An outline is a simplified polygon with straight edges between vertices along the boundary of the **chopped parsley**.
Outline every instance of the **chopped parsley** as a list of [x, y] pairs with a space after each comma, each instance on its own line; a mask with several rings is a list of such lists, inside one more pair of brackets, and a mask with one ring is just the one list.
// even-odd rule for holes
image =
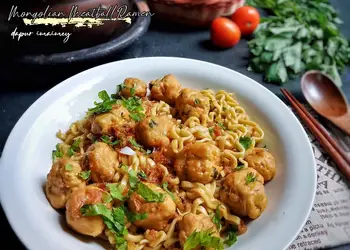
[[65, 170], [68, 171], [72, 171], [73, 170], [73, 166], [70, 164], [66, 164], [65, 166]]
[[110, 111], [112, 109], [112, 105], [116, 103], [116, 100], [110, 97], [106, 91], [105, 90], [98, 92], [98, 97], [103, 101], [101, 102], [94, 102], [95, 107], [93, 108], [89, 108], [87, 113], [88, 115], [105, 113], [106, 112]]
[[123, 169], [126, 173], [127, 172], [129, 167], [125, 164], [123, 163], [122, 162], [119, 166], [119, 168]]
[[136, 149], [141, 150], [142, 148], [143, 147], [134, 140], [136, 139], [131, 138], [130, 137], [129, 141], [133, 147], [134, 146]]
[[104, 204], [98, 203], [100, 204], [92, 204], [94, 205], [87, 204], [83, 206], [80, 210], [83, 216], [95, 216], [100, 215], [108, 229], [114, 234], [116, 241], [116, 249], [127, 249], [127, 243], [124, 237], [128, 232], [125, 226], [125, 213], [123, 208], [121, 207], [114, 208], [110, 211]]
[[134, 120], [137, 122], [141, 121], [145, 116], [145, 114], [143, 113], [130, 113], [129, 116]]
[[105, 143], [113, 146], [118, 144], [119, 142], [119, 140], [115, 140], [113, 141], [109, 136], [103, 135], [102, 137], [101, 135], [101, 140]]
[[171, 198], [175, 201], [175, 197], [173, 193], [168, 189], [168, 182], [164, 182], [162, 185], [162, 188], [169, 194]]
[[215, 131], [214, 130], [213, 128], [208, 128], [209, 133], [211, 134]]
[[184, 245], [184, 250], [188, 250], [193, 249], [199, 246], [207, 248], [213, 248], [218, 250], [222, 250], [224, 249], [224, 245], [220, 238], [211, 235], [214, 233], [209, 230], [205, 230], [205, 231], [193, 231], [187, 239]]
[[236, 230], [233, 230], [232, 225], [229, 229], [228, 234], [228, 238], [224, 241], [224, 245], [225, 244], [230, 247], [231, 246], [238, 241], [237, 240]]
[[119, 85], [117, 85], [117, 94], [123, 89], [125, 88], [125, 84], [123, 83]]
[[252, 144], [252, 139], [250, 137], [244, 136], [242, 137], [240, 137], [239, 141], [242, 146], [246, 149], [248, 149]]
[[139, 181], [137, 177], [137, 173], [132, 169], [131, 168], [128, 172], [129, 182], [131, 188], [134, 189], [136, 186], [138, 182]]
[[149, 127], [154, 128], [157, 124], [152, 118], [149, 123]]
[[108, 203], [112, 201], [113, 200], [110, 194], [106, 193], [103, 193], [102, 198], [102, 199], [104, 203]]
[[246, 184], [252, 183], [252, 182], [256, 181], [256, 177], [254, 173], [250, 172], [249, 172], [246, 177]]
[[134, 87], [130, 88], [130, 95], [133, 96], [135, 95], [135, 91], [136, 92]]
[[111, 184], [106, 184], [107, 187], [110, 193], [112, 198], [118, 200], [123, 201], [127, 198], [123, 195], [123, 191], [121, 187], [121, 186], [115, 183]]
[[137, 190], [136, 191], [145, 201], [150, 202], [163, 202], [165, 198], [165, 195], [162, 193], [156, 192], [151, 189], [146, 185], [141, 182], [139, 182], [137, 186]]
[[242, 165], [237, 165], [239, 166], [235, 166], [237, 167], [234, 169], [239, 170], [240, 170], [244, 168], [246, 166]]
[[143, 220], [147, 218], [148, 218], [148, 214], [146, 213], [134, 213], [130, 211], [125, 207], [124, 206], [124, 210], [127, 218], [129, 222], [133, 223], [134, 222], [139, 220]]
[[220, 232], [220, 231], [222, 227], [221, 222], [220, 224], [221, 220], [220, 206], [218, 206], [215, 211], [215, 213], [212, 219], [213, 222], [216, 226], [219, 232]]
[[56, 150], [53, 150], [52, 153], [52, 159], [53, 163], [56, 159], [56, 158], [60, 158], [63, 157], [63, 152], [60, 150], [59, 145], [60, 144], [56, 144]]
[[142, 106], [142, 102], [141, 98], [135, 96], [127, 99], [123, 98], [122, 99], [122, 104], [130, 113], [130, 117], [134, 120], [138, 122], [142, 120], [145, 116], [144, 112], [143, 114], [144, 109]]
[[201, 103], [200, 99], [196, 98], [194, 101], [195, 104], [197, 105]]
[[79, 173], [79, 177], [83, 179], [84, 180], [85, 180], [89, 179], [91, 172], [91, 170], [85, 170], [87, 171], [83, 171]]
[[142, 170], [136, 174], [139, 176], [137, 177], [147, 180], [147, 176]]
[[68, 154], [70, 157], [74, 155], [76, 151], [79, 147], [79, 145], [81, 141], [82, 140], [78, 139], [76, 140], [75, 140], [68, 150]]

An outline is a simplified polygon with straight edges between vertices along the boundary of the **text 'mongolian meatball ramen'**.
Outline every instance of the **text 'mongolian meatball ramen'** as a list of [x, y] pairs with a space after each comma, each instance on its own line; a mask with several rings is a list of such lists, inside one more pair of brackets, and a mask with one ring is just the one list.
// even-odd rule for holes
[[[58, 131], [57, 136], [63, 141], [57, 144], [52, 154], [53, 163], [46, 182], [46, 196], [53, 208], [65, 210], [66, 220], [71, 229], [83, 235], [102, 238], [109, 241], [116, 249], [144, 250], [153, 249], [222, 249], [232, 245], [237, 241], [237, 236], [246, 232], [245, 219], [257, 219], [264, 211], [268, 203], [264, 184], [273, 179], [276, 173], [275, 159], [265, 148], [259, 147], [264, 137], [264, 132], [256, 122], [252, 121], [232, 95], [222, 90], [215, 92], [209, 89], [201, 90], [182, 88], [175, 76], [170, 74], [146, 84], [143, 80], [129, 77], [117, 88], [117, 92], [110, 95], [105, 90], [98, 93], [100, 101], [88, 110], [84, 119], [74, 122], [65, 133]], [[148, 86], [151, 94], [146, 96]]]

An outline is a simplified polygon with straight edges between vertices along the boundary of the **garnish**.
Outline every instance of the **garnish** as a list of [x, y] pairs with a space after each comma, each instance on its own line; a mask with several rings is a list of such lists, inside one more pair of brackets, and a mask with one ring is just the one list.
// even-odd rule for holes
[[130, 137], [129, 141], [133, 147], [134, 146], [136, 149], [141, 150], [142, 148], [143, 147], [134, 140], [136, 139], [131, 138]]
[[165, 195], [162, 193], [156, 192], [151, 189], [147, 186], [141, 182], [139, 182], [137, 186], [137, 192], [145, 201], [150, 202], [163, 202], [165, 198]]
[[129, 167], [125, 164], [123, 163], [122, 162], [119, 166], [119, 168], [123, 169], [126, 173], [127, 172]]
[[237, 167], [234, 169], [239, 170], [240, 170], [244, 168], [246, 166], [242, 165], [237, 165], [239, 166], [235, 166]]
[[213, 236], [212, 237], [213, 232], [209, 230], [205, 230], [207, 231], [193, 231], [187, 239], [184, 245], [184, 250], [189, 250], [197, 247], [198, 246], [209, 248], [213, 248], [218, 250], [222, 250], [224, 249], [224, 245], [220, 238]]
[[142, 101], [141, 98], [135, 96], [127, 99], [123, 98], [122, 99], [122, 105], [130, 112], [130, 116], [133, 120], [137, 121], [141, 121], [145, 116], [145, 114], [141, 112], [145, 110], [143, 109], [142, 105]]
[[164, 182], [162, 185], [162, 187], [171, 197], [175, 202], [175, 197], [173, 193], [168, 189], [168, 182]]
[[134, 87], [130, 88], [130, 95], [133, 96], [135, 95], [135, 84]]
[[124, 201], [126, 198], [127, 197], [123, 195], [123, 190], [121, 186], [115, 183], [111, 184], [106, 184], [107, 187], [110, 193], [112, 198], [115, 199], [122, 201]]
[[208, 128], [209, 133], [211, 134], [215, 131], [214, 130], [213, 128]]
[[128, 172], [129, 182], [130, 186], [132, 189], [135, 188], [138, 182], [139, 181], [137, 177], [137, 173], [132, 169], [131, 168]]
[[213, 223], [215, 224], [219, 232], [220, 232], [220, 231], [222, 227], [222, 226], [220, 222], [221, 221], [220, 206], [217, 206], [216, 211], [215, 209], [215, 213], [212, 219]]
[[57, 159], [55, 158], [61, 158], [63, 156], [63, 152], [60, 150], [59, 145], [60, 144], [56, 144], [56, 150], [53, 150], [52, 153], [52, 160], [53, 162]]
[[79, 177], [83, 179], [84, 180], [85, 180], [89, 179], [91, 172], [91, 170], [85, 170], [87, 171], [83, 171], [79, 173]]
[[70, 157], [74, 155], [76, 151], [79, 147], [79, 145], [81, 141], [82, 140], [78, 139], [74, 141], [68, 150], [68, 154]]
[[137, 177], [147, 180], [147, 176], [142, 170], [136, 174], [139, 176]]
[[252, 183], [252, 182], [256, 181], [256, 177], [254, 173], [250, 172], [249, 172], [246, 177], [246, 184]]
[[220, 127], [224, 130], [227, 130], [227, 127], [224, 125], [222, 125], [224, 124], [219, 122], [218, 125]]
[[65, 166], [65, 170], [68, 171], [72, 171], [73, 170], [73, 166], [70, 164], [66, 164]]
[[226, 246], [231, 246], [238, 241], [237, 240], [236, 230], [233, 230], [232, 226], [231, 228], [230, 226], [228, 233], [228, 237], [224, 242], [224, 244], [228, 245]]
[[201, 103], [200, 99], [196, 98], [194, 102], [196, 105], [200, 104]]
[[117, 145], [119, 142], [119, 140], [117, 140], [113, 141], [109, 136], [103, 135], [102, 137], [101, 135], [101, 139], [104, 143], [114, 146], [112, 145]]
[[87, 115], [88, 113], [88, 115], [105, 113], [106, 112], [112, 109], [112, 105], [116, 103], [116, 100], [111, 98], [105, 90], [98, 92], [98, 97], [103, 101], [101, 102], [94, 102], [95, 107], [93, 108], [88, 109]]
[[107, 193], [103, 193], [102, 198], [102, 199], [104, 203], [108, 203], [112, 201], [113, 200], [111, 195]]
[[242, 146], [247, 150], [252, 144], [252, 139], [250, 137], [244, 136], [245, 137], [240, 137], [239, 141]]

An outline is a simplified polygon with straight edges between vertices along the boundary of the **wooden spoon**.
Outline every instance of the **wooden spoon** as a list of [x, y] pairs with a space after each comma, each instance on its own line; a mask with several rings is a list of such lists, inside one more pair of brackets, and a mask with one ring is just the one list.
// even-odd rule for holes
[[350, 136], [350, 110], [347, 99], [339, 87], [326, 75], [319, 71], [311, 70], [304, 74], [301, 80], [301, 85], [302, 91], [305, 97], [308, 102], [313, 108], [317, 112], [324, 117], [332, 122]]

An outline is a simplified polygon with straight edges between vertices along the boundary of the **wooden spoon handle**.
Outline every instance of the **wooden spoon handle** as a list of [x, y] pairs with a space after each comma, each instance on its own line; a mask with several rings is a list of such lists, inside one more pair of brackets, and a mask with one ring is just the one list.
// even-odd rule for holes
[[350, 111], [348, 111], [348, 113], [342, 116], [332, 117], [326, 117], [346, 133], [349, 135], [350, 135]]

